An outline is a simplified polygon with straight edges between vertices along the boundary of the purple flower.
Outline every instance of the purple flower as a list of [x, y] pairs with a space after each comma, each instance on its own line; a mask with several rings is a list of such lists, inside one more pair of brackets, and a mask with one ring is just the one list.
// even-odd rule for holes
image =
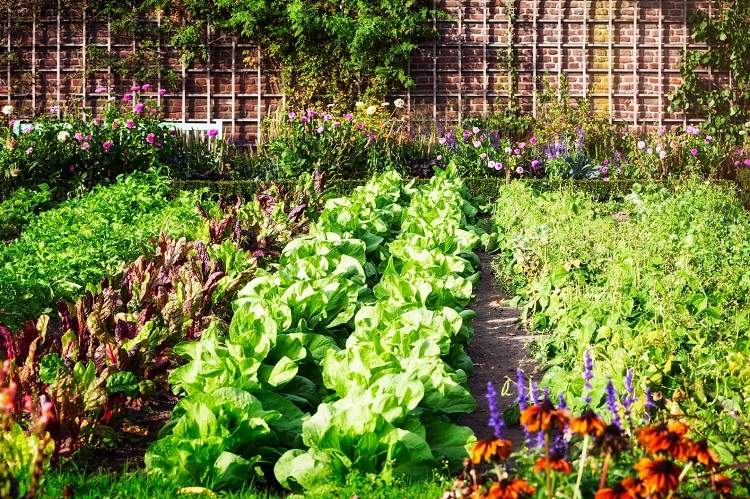
[[309, 118], [308, 117], [303, 115], [303, 116], [300, 117], [300, 122], [304, 124], [305, 124], [309, 122]]
[[100, 94], [107, 93], [109, 88], [100, 86], [95, 89], [95, 93]]
[[591, 381], [593, 378], [594, 362], [591, 356], [589, 348], [587, 349], [584, 355], [584, 369], [583, 378], [585, 382], [584, 387], [584, 395], [583, 399], [587, 404], [591, 404], [592, 400], [591, 393], [592, 386]]
[[610, 379], [606, 387], [607, 400], [607, 404], [610, 411], [612, 415], [612, 423], [619, 428], [622, 428], [617, 404], [617, 394], [614, 386], [611, 379]]
[[743, 160], [743, 165], [746, 167], [750, 168], [750, 158]]
[[645, 403], [644, 405], [647, 412], [648, 412], [656, 408], [656, 405], [652, 397], [652, 392], [650, 387], [647, 387], [645, 394]]
[[540, 402], [539, 391], [538, 383], [534, 382], [531, 385], [531, 404], [535, 404]]
[[701, 132], [700, 131], [697, 127], [692, 126], [688, 126], [686, 129], [686, 133], [690, 135], [697, 135]]
[[490, 415], [489, 420], [489, 425], [493, 430], [494, 438], [501, 438], [504, 430], [504, 421], [500, 413], [497, 403], [497, 393], [495, 387], [490, 380], [487, 384], [486, 398], [488, 402], [488, 406]]
[[438, 140], [438, 141], [440, 145], [444, 145], [447, 141], [447, 138], [445, 137], [440, 137]]
[[167, 90], [162, 88], [163, 89], [159, 89], [158, 94], [160, 96], [165, 96], [167, 94]]
[[347, 121], [352, 121], [353, 119], [353, 114], [349, 113], [347, 113], [344, 115], [344, 119]]
[[540, 168], [541, 164], [541, 163], [539, 160], [535, 159], [533, 161], [532, 159], [531, 166], [530, 164], [532, 170], [536, 171]]
[[516, 382], [518, 394], [517, 399], [518, 404], [521, 411], [525, 410], [528, 406], [528, 400], [525, 388], [526, 384], [525, 376], [523, 372], [520, 368], [516, 368]]
[[495, 169], [498, 170], [498, 171], [503, 169], [504, 168], [504, 164], [500, 162], [499, 162], [497, 163], [496, 164]]
[[32, 132], [34, 127], [33, 126], [32, 124], [27, 124], [22, 127], [22, 133], [27, 134]]
[[516, 173], [520, 175], [524, 173], [524, 170], [522, 166], [518, 166], [516, 169]]
[[705, 138], [705, 142], [708, 144], [709, 144], [713, 141], [713, 137], [709, 135], [708, 134]]
[[529, 143], [532, 145], [536, 145], [538, 139], [534, 136], [529, 139]]
[[548, 160], [555, 159], [555, 158], [567, 156], [568, 152], [568, 148], [564, 144], [557, 142], [546, 145], [544, 149], [545, 154]]
[[136, 103], [134, 107], [134, 112], [138, 114], [142, 113], [145, 107], [143, 103]]
[[214, 128], [210, 128], [207, 133], [208, 137], [213, 138], [215, 138], [218, 134], [218, 130]]
[[106, 140], [102, 145], [103, 150], [106, 152], [110, 152], [113, 146], [113, 142], [110, 140]]
[[585, 144], [585, 134], [583, 128], [579, 126], [576, 130], [577, 136], [576, 148], [579, 150], [583, 149], [583, 148]]
[[313, 109], [309, 109], [307, 112], [307, 117], [310, 118], [314, 118], [317, 114], [317, 112]]
[[521, 150], [519, 148], [515, 148], [513, 151], [513, 153], [517, 156], [519, 156], [521, 154]]
[[84, 150], [88, 150], [90, 148], [90, 144], [87, 142], [83, 142], [80, 146], [81, 149]]
[[80, 142], [84, 140], [84, 136], [83, 133], [79, 132], [76, 132], [74, 135], [75, 141], [76, 139], [79, 143]]
[[691, 156], [696, 157], [698, 154], [698, 149], [696, 148], [692, 148], [690, 151]]
[[329, 113], [328, 113], [324, 115], [324, 120], [327, 121], [331, 121], [333, 119], [333, 115]]
[[130, 89], [131, 92], [139, 92], [141, 89], [142, 88], [138, 85], [132, 85]]
[[134, 122], [132, 119], [128, 119], [125, 124], [126, 128], [131, 129], [134, 127]]
[[660, 127], [658, 131], [658, 135], [660, 136], [664, 136], [666, 134], [666, 130], [665, 127]]
[[558, 395], [558, 405], [560, 409], [567, 409], [567, 403], [564, 395], [561, 391]]
[[131, 102], [133, 98], [132, 95], [128, 94], [125, 94], [122, 99], [125, 102]]
[[472, 134], [471, 131], [468, 130], [464, 130], [462, 134], [462, 136], [465, 142]]
[[297, 115], [295, 111], [294, 113], [293, 111], [288, 113], [288, 117], [290, 120], [294, 120], [295, 119]]
[[152, 144], [154, 144], [155, 140], [155, 136], [154, 133], [148, 133], [145, 139], [147, 143]]
[[144, 84], [141, 86], [142, 91], [147, 92], [151, 90], [152, 89], [152, 85], [148, 83]]

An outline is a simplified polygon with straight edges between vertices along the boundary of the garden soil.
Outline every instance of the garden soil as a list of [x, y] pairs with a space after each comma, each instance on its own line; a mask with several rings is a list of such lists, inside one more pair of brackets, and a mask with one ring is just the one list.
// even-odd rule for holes
[[[514, 405], [517, 392], [515, 386], [515, 372], [519, 366], [529, 377], [536, 378], [536, 368], [528, 350], [529, 342], [536, 337], [526, 332], [519, 323], [519, 309], [508, 305], [506, 297], [501, 294], [495, 280], [491, 265], [492, 256], [482, 252], [478, 254], [481, 262], [481, 278], [475, 290], [475, 298], [470, 306], [476, 313], [473, 323], [475, 335], [468, 347], [467, 352], [473, 361], [475, 368], [473, 375], [469, 379], [469, 388], [478, 405], [476, 410], [460, 419], [460, 423], [471, 427], [479, 439], [491, 438], [492, 432], [487, 425], [489, 415], [487, 400], [485, 396], [488, 381], [492, 381], [499, 394], [498, 406], [502, 412]], [[508, 427], [507, 436], [517, 444], [523, 443], [523, 433], [516, 424]]]

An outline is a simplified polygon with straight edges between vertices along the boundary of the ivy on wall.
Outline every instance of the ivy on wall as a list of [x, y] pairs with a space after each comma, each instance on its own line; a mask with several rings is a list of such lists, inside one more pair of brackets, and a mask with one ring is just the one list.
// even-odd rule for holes
[[[346, 107], [359, 99], [378, 99], [414, 84], [407, 72], [408, 61], [420, 42], [435, 35], [431, 21], [435, 13], [427, 0], [81, 0], [62, 0], [63, 10], [86, 10], [88, 19], [109, 19], [113, 35], [139, 39], [135, 53], [122, 59], [99, 48], [87, 51], [88, 72], [110, 66], [114, 73], [124, 78], [144, 81], [158, 76], [167, 84], [174, 83], [174, 74], [164, 74], [155, 39], [178, 49], [184, 65], [206, 59], [211, 44], [231, 39], [258, 44], [262, 49], [264, 61], [278, 68], [280, 86], [292, 104], [301, 105], [316, 101], [334, 102]], [[38, 15], [56, 11], [58, 0], [31, 0], [26, 2], [19, 18], [30, 18], [35, 9]], [[15, 0], [0, 0], [0, 9], [17, 8]], [[161, 20], [160, 26], [142, 21], [158, 16]]]
[[[682, 84], [670, 97], [672, 110], [682, 110], [692, 117], [706, 117], [708, 121], [708, 129], [714, 133], [723, 132], [732, 132], [736, 127], [750, 120], [750, 28], [750, 3], [746, 0], [726, 0], [721, 2], [721, 9], [711, 17], [704, 11], [697, 12], [691, 20], [691, 36], [695, 42], [707, 44], [709, 48], [702, 50], [691, 50], [684, 53], [681, 64]], [[714, 75], [723, 73], [732, 75], [729, 79], [718, 78]], [[698, 69], [711, 69], [713, 75], [699, 73]]]

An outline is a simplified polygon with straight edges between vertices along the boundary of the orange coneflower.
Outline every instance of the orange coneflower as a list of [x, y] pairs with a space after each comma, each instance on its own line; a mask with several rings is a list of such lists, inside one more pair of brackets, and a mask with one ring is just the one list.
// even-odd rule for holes
[[555, 428], [564, 428], [570, 420], [569, 412], [565, 409], [556, 409], [550, 400], [547, 398], [542, 402], [534, 405], [524, 410], [521, 415], [520, 420], [521, 424], [530, 432], [545, 431]]
[[520, 478], [515, 478], [513, 479], [504, 479], [493, 484], [485, 496], [488, 499], [518, 499], [524, 496], [533, 494], [536, 490], [536, 488]]
[[713, 490], [720, 494], [725, 495], [732, 493], [733, 483], [729, 478], [721, 474], [711, 476], [711, 483]]
[[713, 450], [709, 448], [707, 440], [702, 440], [693, 443], [691, 451], [691, 458], [707, 467], [713, 468], [719, 464], [719, 458]]
[[692, 456], [693, 442], [685, 437], [687, 430], [687, 426], [683, 423], [670, 423], [666, 425], [662, 423], [657, 425], [645, 427], [636, 430], [636, 434], [641, 445], [651, 453], [666, 452], [676, 459], [685, 460]]
[[634, 495], [620, 483], [610, 488], [605, 488], [598, 490], [595, 496], [595, 499], [637, 499], [638, 496]]
[[547, 456], [545, 456], [538, 459], [535, 464], [533, 470], [538, 473], [545, 471], [549, 465], [550, 470], [564, 473], [568, 473], [572, 472], [572, 465], [566, 460], [564, 455], [560, 452], [553, 451]]
[[645, 488], [643, 483], [641, 479], [632, 477], [626, 477], [621, 483], [622, 486], [635, 497], [640, 497], [645, 495]]
[[471, 453], [471, 459], [474, 464], [479, 464], [483, 462], [492, 460], [494, 458], [500, 460], [506, 459], [511, 454], [512, 448], [512, 441], [501, 439], [492, 439], [490, 440], [481, 440], [476, 442], [472, 448]]
[[642, 458], [634, 467], [639, 473], [639, 477], [643, 482], [647, 493], [651, 494], [658, 493], [666, 493], [677, 489], [679, 485], [679, 479], [682, 468], [671, 461], [666, 459], [656, 459]]
[[575, 419], [571, 423], [571, 431], [584, 435], [592, 435], [599, 436], [604, 432], [606, 425], [602, 419], [591, 409], [588, 409], [582, 413], [581, 416]]

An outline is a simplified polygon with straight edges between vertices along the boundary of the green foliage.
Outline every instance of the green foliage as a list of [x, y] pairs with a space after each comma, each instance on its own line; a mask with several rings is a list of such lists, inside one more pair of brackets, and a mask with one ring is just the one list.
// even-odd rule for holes
[[[750, 18], [750, 4], [744, 0], [731, 0], [722, 2], [721, 7], [710, 16], [706, 10], [698, 10], [691, 20], [692, 38], [694, 42], [707, 44], [708, 48], [683, 52], [681, 65], [682, 85], [670, 96], [672, 110], [683, 110], [693, 117], [706, 117], [708, 121], [706, 130], [717, 136], [722, 132], [736, 135], [737, 125], [741, 125], [750, 120], [750, 33], [747, 28]], [[719, 79], [710, 74], [701, 74], [697, 69], [709, 69], [719, 73], [729, 73], [731, 79]]]
[[33, 218], [35, 214], [51, 205], [51, 193], [47, 184], [40, 184], [34, 189], [18, 188], [11, 196], [0, 203], [0, 240], [9, 240], [17, 236], [21, 231]]
[[[725, 460], [744, 460], [749, 438], [744, 422], [748, 416], [747, 365], [748, 283], [745, 260], [750, 251], [747, 235], [750, 219], [729, 188], [697, 182], [675, 184], [672, 189], [638, 186], [622, 200], [599, 204], [586, 194], [563, 191], [539, 194], [518, 182], [503, 188], [493, 219], [499, 255], [495, 266], [499, 274], [515, 290], [531, 329], [549, 332], [538, 344], [537, 353], [546, 370], [543, 382], [553, 393], [564, 392], [573, 406], [579, 406], [583, 386], [579, 371], [587, 348], [598, 361], [594, 386], [603, 386], [609, 376], [620, 390], [626, 369], [635, 368], [637, 389], [649, 388], [661, 395], [670, 411], [694, 417], [696, 431], [709, 437]], [[595, 395], [595, 404], [603, 404], [601, 391]]]
[[17, 241], [0, 248], [0, 311], [4, 322], [15, 327], [23, 320], [38, 315], [59, 298], [74, 298], [83, 292], [85, 286], [117, 272], [124, 263], [136, 257], [152, 244], [150, 240], [164, 230], [174, 236], [194, 234], [200, 225], [194, 206], [200, 193], [180, 193], [173, 200], [167, 197], [170, 191], [168, 181], [153, 173], [124, 176], [111, 186], [97, 188], [80, 198], [64, 202], [57, 208], [43, 213], [29, 224]]
[[[473, 410], [474, 402], [465, 387], [467, 359], [462, 347], [470, 336], [470, 313], [461, 312], [471, 298], [477, 260], [471, 252], [479, 239], [469, 222], [477, 214], [461, 184], [443, 173], [418, 189], [404, 183], [396, 173], [386, 172], [357, 189], [347, 198], [330, 199], [308, 236], [295, 239], [282, 252], [276, 273], [262, 271], [238, 294], [234, 316], [226, 334], [216, 326], [196, 342], [178, 345], [177, 352], [188, 362], [171, 373], [170, 382], [177, 393], [185, 395], [182, 404], [208, 404], [204, 410], [176, 411], [159, 441], [149, 449], [146, 459], [149, 472], [187, 484], [236, 489], [248, 480], [264, 482], [272, 471], [287, 488], [307, 488], [344, 482], [349, 471], [378, 475], [389, 484], [397, 476], [424, 476], [443, 459], [457, 464], [466, 454], [465, 446], [473, 437], [472, 431], [451, 422], [451, 415]], [[260, 403], [246, 404], [236, 418], [220, 420], [208, 401], [223, 389]], [[240, 426], [254, 425], [240, 441], [233, 435]]]

